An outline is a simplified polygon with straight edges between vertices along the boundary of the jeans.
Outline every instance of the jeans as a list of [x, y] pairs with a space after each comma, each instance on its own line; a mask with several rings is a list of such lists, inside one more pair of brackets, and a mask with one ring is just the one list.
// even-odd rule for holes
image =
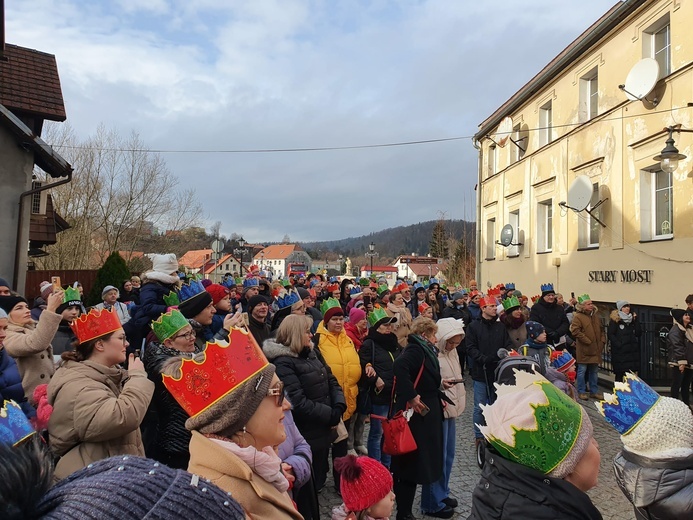
[[578, 364], [577, 377], [578, 393], [583, 394], [588, 393], [586, 387], [585, 372], [587, 372], [588, 383], [589, 387], [589, 393], [598, 393], [598, 364]]
[[451, 418], [443, 420], [443, 454], [444, 458], [443, 471], [443, 475], [434, 483], [422, 485], [421, 502], [421, 508], [424, 513], [433, 513], [442, 510], [446, 505], [442, 501], [450, 496], [449, 481], [455, 454], [455, 445], [456, 429], [455, 418]]
[[685, 369], [682, 374], [677, 366], [672, 368], [673, 379], [671, 389], [671, 397], [679, 399], [679, 391], [680, 393], [680, 400], [683, 401], [686, 405], [690, 405], [690, 393], [691, 381], [693, 378], [693, 370]]
[[489, 389], [487, 383], [485, 382], [473, 380], [474, 400], [473, 421], [474, 423], [473, 430], [476, 439], [484, 438], [477, 426], [477, 424], [482, 425], [486, 425], [485, 419], [484, 419], [480, 405], [483, 404], [489, 404], [493, 396], [489, 396]]
[[365, 428], [365, 422], [367, 415], [356, 412], [352, 417], [350, 427], [348, 433], [348, 450], [352, 450], [359, 446], [363, 446], [363, 435]]
[[[382, 452], [382, 436], [383, 434], [381, 421], [376, 419], [371, 419], [370, 424], [370, 428], [367, 440], [367, 444], [368, 456], [382, 463], [385, 467], [390, 468], [391, 456]], [[386, 417], [390, 407], [386, 404], [381, 405], [373, 404], [372, 407], [372, 413], [381, 416]]]

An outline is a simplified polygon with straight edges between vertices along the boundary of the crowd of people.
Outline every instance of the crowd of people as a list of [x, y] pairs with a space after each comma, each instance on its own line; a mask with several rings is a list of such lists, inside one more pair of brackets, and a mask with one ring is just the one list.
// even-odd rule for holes
[[[86, 309], [79, 282], [65, 288], [45, 281], [32, 305], [0, 278], [0, 398], [5, 404], [0, 415], [0, 451], [8, 462], [0, 472], [0, 517], [29, 518], [68, 513], [82, 503], [100, 508], [99, 518], [119, 517], [117, 506], [93, 505], [103, 498], [85, 489], [102, 490], [135, 480], [147, 491], [147, 474], [161, 477], [137, 511], [175, 511], [179, 500], [209, 503], [189, 510], [188, 517], [276, 519], [319, 519], [322, 488], [331, 483], [344, 502], [331, 513], [336, 520], [390, 518], [396, 508], [397, 520], [413, 519], [417, 486], [421, 486], [419, 510], [433, 518], [452, 518], [460, 504], [450, 483], [458, 437], [474, 438], [482, 474], [472, 498], [470, 518], [602, 518], [586, 493], [597, 484], [600, 454], [585, 406], [590, 400], [621, 436], [624, 448], [614, 462], [617, 479], [639, 518], [683, 518], [693, 514], [693, 416], [688, 406], [693, 368], [693, 294], [686, 299], [687, 309], [672, 309], [673, 325], [669, 337], [673, 397], [661, 397], [639, 378], [641, 326], [628, 301], [618, 301], [606, 324], [587, 293], [566, 300], [546, 283], [531, 300], [508, 282], [481, 292], [475, 281], [449, 288], [434, 278], [419, 284], [400, 279], [393, 287], [380, 278], [341, 279], [312, 274], [272, 282], [253, 266], [243, 278], [226, 277], [220, 284], [179, 273], [176, 255], [154, 255], [151, 271], [102, 289], [102, 303]], [[399, 453], [385, 440], [390, 420], [401, 415], [416, 447]], [[597, 376], [607, 339], [616, 380], [613, 395], [600, 393]], [[458, 431], [455, 420], [466, 410], [466, 373], [473, 388], [473, 432]], [[20, 492], [20, 482], [35, 489], [29, 497]]]

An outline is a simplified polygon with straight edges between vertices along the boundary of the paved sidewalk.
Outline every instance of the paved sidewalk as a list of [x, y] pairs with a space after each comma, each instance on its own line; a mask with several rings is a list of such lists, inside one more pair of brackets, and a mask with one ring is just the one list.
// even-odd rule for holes
[[[594, 427], [595, 437], [600, 446], [601, 462], [598, 486], [588, 493], [605, 520], [634, 520], [632, 507], [616, 484], [612, 468], [612, 462], [621, 445], [618, 435], [597, 412], [594, 406], [594, 400], [581, 401], [585, 406]], [[457, 423], [457, 447], [450, 487], [453, 495], [460, 502], [453, 519], [467, 519], [471, 508], [471, 494], [480, 477], [480, 471], [476, 464], [472, 428], [472, 419], [473, 397], [471, 379], [467, 377], [466, 387], [467, 391], [467, 407]], [[331, 472], [326, 485], [320, 495], [321, 519], [330, 519], [332, 507], [341, 504], [341, 499], [334, 491]], [[414, 508], [416, 517], [421, 519], [430, 518], [423, 515], [418, 509], [420, 501], [417, 495]], [[367, 426], [364, 440], [367, 435]]]

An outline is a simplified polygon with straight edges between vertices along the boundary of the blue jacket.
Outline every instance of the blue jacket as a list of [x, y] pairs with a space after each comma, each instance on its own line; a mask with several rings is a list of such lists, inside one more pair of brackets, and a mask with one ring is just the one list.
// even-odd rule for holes
[[7, 354], [4, 348], [0, 348], [0, 408], [5, 400], [13, 400], [19, 404], [27, 417], [32, 419], [35, 415], [35, 410], [28, 402], [24, 394], [22, 383], [22, 379], [15, 361], [12, 357]]

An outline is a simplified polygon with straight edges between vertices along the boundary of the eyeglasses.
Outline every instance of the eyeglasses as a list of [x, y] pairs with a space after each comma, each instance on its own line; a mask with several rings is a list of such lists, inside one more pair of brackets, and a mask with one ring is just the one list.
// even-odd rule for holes
[[192, 338], [196, 337], [196, 332], [193, 330], [191, 330], [186, 333], [177, 335], [172, 339], [185, 338], [186, 340], [190, 340]]
[[270, 397], [275, 397], [276, 405], [281, 408], [284, 400], [284, 383], [280, 381], [276, 386], [268, 389], [267, 396]]

